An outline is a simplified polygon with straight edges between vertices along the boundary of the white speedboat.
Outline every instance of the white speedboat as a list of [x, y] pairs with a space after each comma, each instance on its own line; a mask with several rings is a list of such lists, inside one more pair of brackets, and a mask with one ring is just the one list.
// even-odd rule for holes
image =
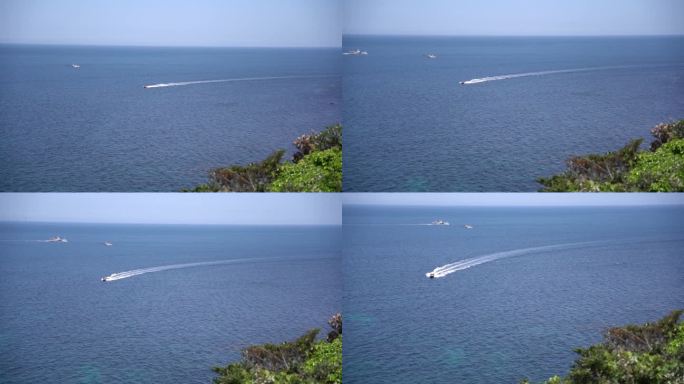
[[474, 227], [471, 225], [466, 224], [465, 226], [464, 224], [464, 228], [467, 229], [471, 229]]
[[437, 55], [433, 54], [426, 54], [425, 57], [429, 59], [436, 59], [437, 57]]
[[440, 220], [436, 220], [431, 223], [433, 225], [446, 225], [446, 226], [450, 225], [450, 223], [444, 220], [438, 219]]
[[351, 50], [344, 52], [343, 51], [343, 55], [351, 55], [355, 56], [362, 55], [368, 55], [368, 52], [366, 51], [362, 51], [358, 49], [353, 49], [355, 50]]
[[54, 236], [47, 240], [47, 242], [53, 243], [57, 243], [60, 242], [64, 243], [68, 242], [68, 240], [59, 236]]
[[80, 67], [80, 65], [78, 64], [71, 64], [71, 67], [75, 69], [79, 69]]
[[428, 276], [430, 279], [434, 279], [435, 277], [434, 272], [430, 272], [428, 275]]
[[106, 246], [112, 246], [113, 244], [111, 242], [105, 241], [104, 244]]

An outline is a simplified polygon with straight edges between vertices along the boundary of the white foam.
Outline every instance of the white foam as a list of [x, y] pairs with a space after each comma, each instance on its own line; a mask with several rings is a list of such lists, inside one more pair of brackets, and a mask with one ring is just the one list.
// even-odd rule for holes
[[327, 258], [310, 258], [302, 257], [298, 258], [288, 257], [267, 257], [265, 258], [243, 258], [191, 263], [177, 264], [144, 268], [110, 274], [109, 276], [104, 277], [105, 281], [109, 282], [128, 278], [144, 274], [164, 271], [168, 270], [190, 268], [217, 265], [247, 263], [292, 260], [290, 261], [313, 260], [321, 260]]
[[144, 88], [159, 88], [168, 87], [183, 86], [197, 84], [218, 83], [229, 82], [252, 81], [278, 80], [283, 79], [296, 79], [317, 78], [336, 77], [333, 75], [313, 75], [311, 76], [284, 76], [262, 77], [233, 78], [228, 79], [206, 80], [195, 81], [179, 82], [162, 83], [147, 85], [144, 86]]
[[602, 67], [597, 67], [581, 68], [557, 70], [553, 70], [523, 73], [499, 75], [473, 79], [461, 82], [464, 85], [470, 85], [493, 81], [510, 79], [524, 77], [539, 76], [564, 73], [570, 73], [590, 71], [604, 70], [626, 68], [630, 66], [606, 66]]
[[448, 264], [437, 268], [425, 274], [429, 278], [431, 274], [435, 278], [444, 277], [452, 273], [470, 268], [482, 264], [504, 258], [551, 251], [594, 245], [605, 243], [605, 241], [596, 241], [592, 242], [588, 242], [568, 243], [551, 245], [518, 249], [494, 253], [467, 259]]

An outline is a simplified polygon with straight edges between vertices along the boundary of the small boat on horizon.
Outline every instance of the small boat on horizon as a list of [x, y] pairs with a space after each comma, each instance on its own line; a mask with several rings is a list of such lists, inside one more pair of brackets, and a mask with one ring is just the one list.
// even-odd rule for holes
[[429, 53], [425, 55], [426, 58], [431, 59], [436, 59], [437, 57], [437, 55]]
[[473, 226], [471, 225], [465, 224], [464, 227], [466, 229], [473, 229]]
[[428, 276], [430, 279], [434, 279], [435, 277], [434, 272], [430, 272], [428, 275]]
[[111, 242], [105, 241], [103, 244], [106, 246], [112, 246], [113, 244]]
[[81, 66], [78, 64], [71, 64], [71, 67], [75, 69], [79, 69]]
[[431, 225], [443, 225], [447, 226], [451, 224], [449, 222], [444, 220], [439, 219], [432, 222]]

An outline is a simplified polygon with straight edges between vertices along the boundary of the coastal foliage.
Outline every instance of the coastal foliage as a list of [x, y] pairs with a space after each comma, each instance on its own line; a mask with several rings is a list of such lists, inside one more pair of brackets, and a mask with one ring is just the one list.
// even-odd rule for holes
[[214, 384], [254, 384], [261, 383], [284, 384], [315, 384], [319, 383], [330, 384], [338, 384], [342, 382], [342, 337], [341, 316], [338, 312], [328, 322], [332, 329], [326, 340], [316, 340], [320, 329], [312, 329], [296, 340], [279, 344], [268, 344], [251, 346], [243, 350], [241, 361], [224, 367], [214, 367], [213, 369], [219, 376], [213, 379]]
[[650, 150], [640, 151], [641, 139], [633, 140], [618, 151], [601, 154], [594, 154], [571, 157], [566, 163], [568, 168], [563, 173], [547, 178], [541, 178], [537, 181], [545, 187], [540, 190], [546, 192], [629, 192], [647, 191], [654, 192], [665, 192], [684, 191], [684, 153], [683, 149], [684, 133], [684, 119], [674, 123], [660, 124], [652, 129], [651, 133], [655, 139], [650, 145]]
[[249, 164], [245, 166], [236, 165], [212, 170], [209, 175], [209, 182], [186, 191], [197, 192], [339, 192], [342, 188], [342, 126], [338, 124], [326, 128], [322, 132], [303, 135], [297, 138], [293, 143], [297, 149], [291, 161], [283, 161], [285, 150], [277, 150], [260, 162]]
[[[682, 309], [672, 312], [657, 322], [640, 325], [630, 325], [608, 329], [604, 334], [602, 342], [585, 349], [576, 349], [579, 356], [566, 377], [555, 376], [547, 380], [544, 384], [615, 384], [664, 383], [680, 384], [684, 383], [684, 324], [680, 320]], [[521, 382], [529, 384], [528, 379]]]

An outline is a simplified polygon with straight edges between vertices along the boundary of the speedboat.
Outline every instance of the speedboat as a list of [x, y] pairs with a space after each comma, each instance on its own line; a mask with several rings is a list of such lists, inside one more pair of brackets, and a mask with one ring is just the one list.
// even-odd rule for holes
[[465, 81], [460, 81], [459, 84], [461, 85], [465, 85]]
[[474, 227], [471, 225], [466, 224], [465, 226], [464, 224], [464, 228], [467, 229], [471, 229]]
[[356, 56], [361, 55], [368, 55], [368, 52], [366, 51], [362, 51], [358, 49], [354, 49], [349, 51], [343, 52], [343, 55], [352, 55]]
[[80, 67], [80, 65], [78, 64], [71, 64], [71, 67], [75, 69], [81, 68]]
[[436, 220], [431, 223], [433, 225], [446, 225], [446, 226], [450, 225], [449, 222], [439, 219], [440, 220]]
[[425, 56], [430, 59], [435, 59], [438, 57], [434, 54], [426, 54]]
[[113, 244], [111, 242], [105, 241], [104, 244], [106, 246], [112, 246]]
[[59, 236], [54, 236], [47, 240], [47, 242], [55, 243], [60, 242], [64, 243], [68, 242], [68, 240]]
[[430, 279], [434, 279], [435, 277], [434, 272], [430, 272], [428, 276]]

